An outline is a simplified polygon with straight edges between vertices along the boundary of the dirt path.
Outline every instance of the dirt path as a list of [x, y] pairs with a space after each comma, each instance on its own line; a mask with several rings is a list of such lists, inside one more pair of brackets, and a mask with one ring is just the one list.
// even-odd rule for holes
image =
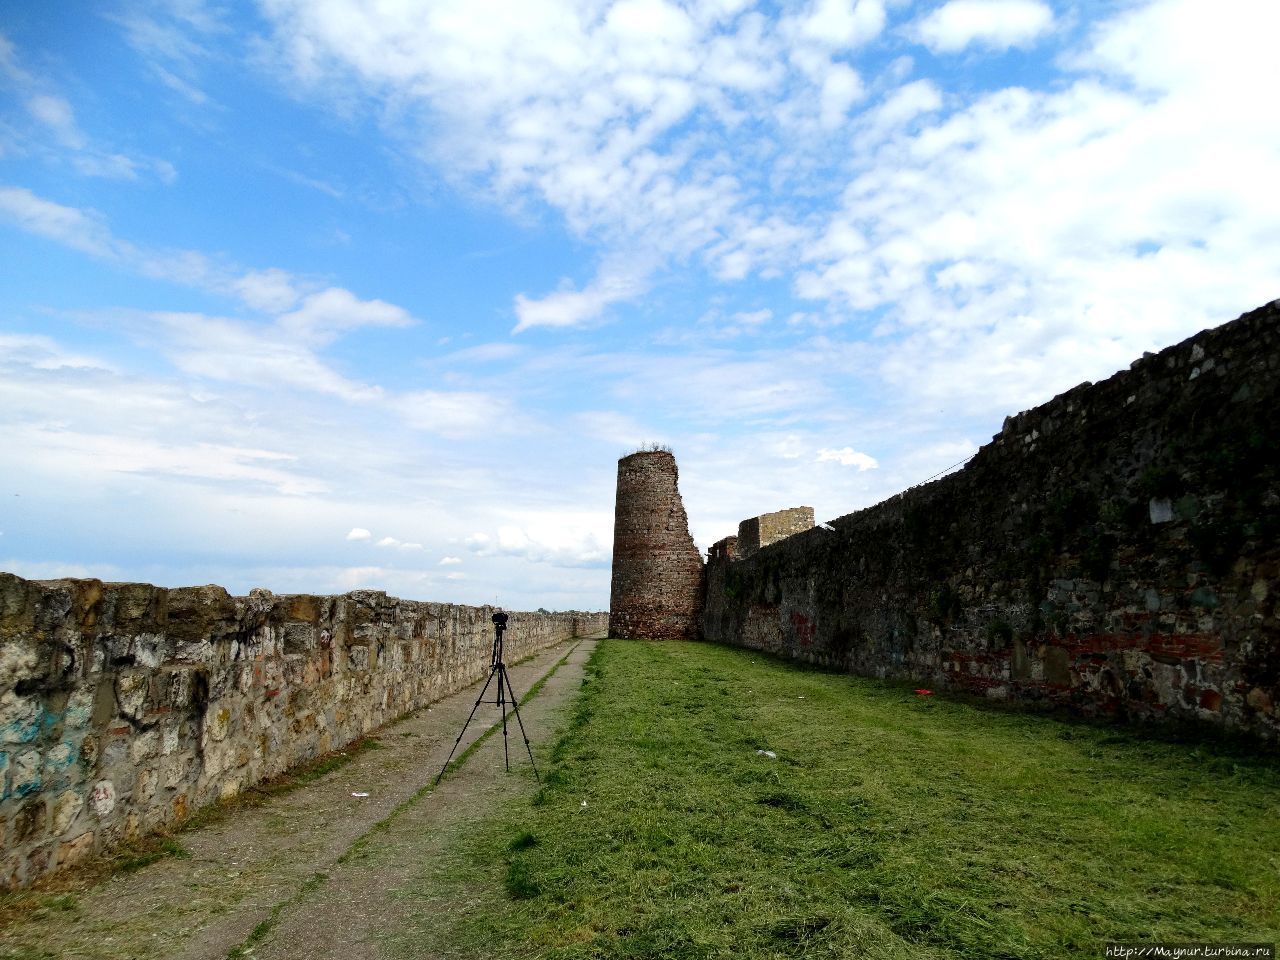
[[[374, 733], [382, 748], [363, 752], [343, 767], [309, 785], [179, 837], [191, 858], [164, 860], [131, 874], [119, 874], [78, 897], [71, 909], [45, 911], [0, 931], [0, 957], [111, 960], [220, 960], [232, 952], [251, 958], [372, 958], [380, 956], [380, 938], [421, 907], [398, 895], [399, 885], [443, 852], [460, 827], [535, 787], [518, 727], [511, 720], [511, 775], [504, 773], [502, 735], [491, 736], [462, 767], [434, 789], [427, 789], [446, 758], [480, 691], [478, 684]], [[558, 712], [580, 686], [583, 665], [595, 643], [589, 640], [564, 643], [510, 669], [512, 684], [522, 696], [553, 668], [547, 684], [520, 712], [535, 749], [551, 740]], [[497, 719], [496, 707], [482, 705], [459, 748], [459, 754]]]

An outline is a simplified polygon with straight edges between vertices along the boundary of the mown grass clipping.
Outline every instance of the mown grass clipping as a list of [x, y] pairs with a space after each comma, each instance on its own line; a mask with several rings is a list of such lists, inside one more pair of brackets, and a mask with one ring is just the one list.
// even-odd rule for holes
[[545, 785], [533, 798], [506, 809], [468, 841], [462, 872], [473, 906], [453, 914], [448, 927], [395, 939], [406, 950], [441, 949], [450, 956], [745, 958], [758, 957], [1099, 958], [1107, 941], [1280, 941], [1280, 774], [1276, 760], [1237, 746], [1153, 739], [1146, 731], [1109, 728], [914, 693], [910, 687], [804, 670], [752, 652], [698, 644], [609, 641], [598, 645], [567, 728], [553, 750]]

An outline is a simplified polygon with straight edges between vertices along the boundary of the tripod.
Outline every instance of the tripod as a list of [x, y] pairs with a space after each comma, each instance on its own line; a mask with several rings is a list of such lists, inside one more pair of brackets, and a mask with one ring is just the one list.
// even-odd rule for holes
[[[507, 669], [503, 660], [503, 635], [509, 615], [499, 609], [491, 618], [495, 628], [495, 635], [491, 657], [491, 670], [488, 678], [443, 767], [432, 785], [438, 785], [449, 765], [467, 728], [482, 702], [491, 702], [502, 710], [502, 727], [504, 742], [504, 756], [506, 771], [510, 771], [507, 718], [507, 706], [508, 700], [517, 720], [535, 775], [535, 779], [540, 783], [529, 740], [519, 713], [517, 696], [511, 686]], [[484, 697], [496, 676], [498, 682], [495, 701], [485, 701]]]

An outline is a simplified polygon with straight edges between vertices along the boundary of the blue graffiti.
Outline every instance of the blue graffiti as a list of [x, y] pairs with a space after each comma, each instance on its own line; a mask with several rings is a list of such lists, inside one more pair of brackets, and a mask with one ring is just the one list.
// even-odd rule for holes
[[10, 743], [28, 743], [37, 739], [41, 728], [41, 715], [37, 713], [31, 716], [19, 718], [11, 721], [0, 728], [0, 739]]

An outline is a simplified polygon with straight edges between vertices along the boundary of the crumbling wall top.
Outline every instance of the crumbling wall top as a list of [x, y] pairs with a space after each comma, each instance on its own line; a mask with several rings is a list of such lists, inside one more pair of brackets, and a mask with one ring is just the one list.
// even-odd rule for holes
[[765, 514], [742, 521], [739, 526], [737, 541], [737, 557], [751, 556], [762, 548], [798, 533], [811, 529], [815, 524], [815, 512], [811, 506], [800, 506]]

